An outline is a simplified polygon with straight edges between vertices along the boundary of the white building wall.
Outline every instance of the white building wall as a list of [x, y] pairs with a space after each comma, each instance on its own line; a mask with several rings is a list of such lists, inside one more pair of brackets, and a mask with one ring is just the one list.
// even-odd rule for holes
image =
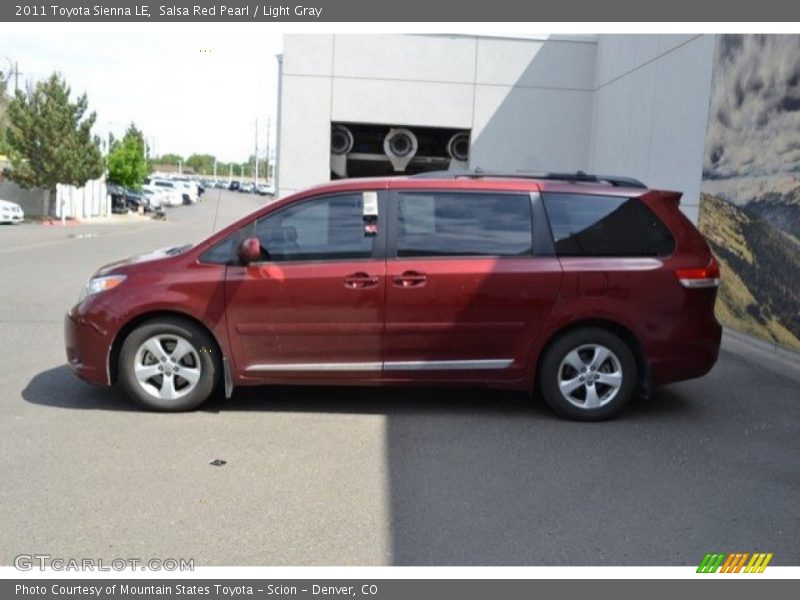
[[546, 40], [514, 40], [494, 38], [478, 38], [472, 141], [470, 161], [472, 167], [510, 171], [520, 170], [535, 171], [575, 170], [588, 168], [591, 127], [596, 42], [593, 37], [567, 38], [554, 37]]
[[280, 196], [329, 179], [330, 115], [332, 80], [333, 35], [286, 35], [284, 39], [284, 49], [282, 57], [279, 108], [277, 168], [277, 192]]
[[279, 196], [330, 179], [330, 122], [337, 121], [472, 129], [471, 167], [501, 170], [542, 170], [585, 169], [589, 166], [596, 43], [593, 37], [552, 37], [545, 39], [513, 39], [464, 36], [401, 35], [384, 36], [346, 35], [287, 35], [284, 39], [280, 104], [278, 175]]
[[589, 167], [592, 172], [622, 174], [641, 179], [650, 187], [683, 191], [682, 208], [692, 220], [697, 221], [704, 147], [711, 85], [715, 40], [715, 35], [603, 35], [598, 39], [594, 101], [593, 130]]
[[498, 170], [566, 171], [580, 170], [637, 177], [650, 186], [684, 191], [682, 208], [695, 221], [697, 217], [715, 40], [713, 35], [608, 35], [512, 39], [468, 36], [400, 35], [285, 35], [281, 85], [278, 176], [279, 196], [329, 180], [330, 123], [338, 121], [472, 129], [470, 166]]

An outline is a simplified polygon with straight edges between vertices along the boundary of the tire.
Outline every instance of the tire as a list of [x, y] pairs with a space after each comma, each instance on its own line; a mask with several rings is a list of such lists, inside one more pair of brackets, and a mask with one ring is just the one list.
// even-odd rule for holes
[[215, 341], [205, 330], [188, 320], [177, 318], [163, 318], [142, 324], [130, 333], [123, 343], [118, 364], [119, 380], [127, 395], [145, 407], [154, 410], [168, 412], [193, 410], [210, 398], [214, 391], [220, 378], [221, 366], [220, 358]]
[[573, 420], [590, 421], [604, 420], [616, 416], [632, 398], [637, 388], [637, 370], [635, 358], [630, 348], [620, 337], [605, 329], [588, 327], [571, 331], [558, 338], [547, 350], [540, 364], [539, 375], [539, 388], [545, 401], [559, 416]]

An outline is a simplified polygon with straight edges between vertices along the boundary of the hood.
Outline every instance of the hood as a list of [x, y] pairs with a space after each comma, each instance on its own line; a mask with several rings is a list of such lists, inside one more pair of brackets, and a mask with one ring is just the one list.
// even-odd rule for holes
[[123, 267], [170, 258], [181, 254], [192, 247], [192, 244], [168, 247], [141, 254], [131, 256], [121, 260], [105, 265], [98, 270], [97, 275], [101, 276], [113, 273]]
[[19, 204], [9, 201], [0, 199], [0, 208], [21, 208]]

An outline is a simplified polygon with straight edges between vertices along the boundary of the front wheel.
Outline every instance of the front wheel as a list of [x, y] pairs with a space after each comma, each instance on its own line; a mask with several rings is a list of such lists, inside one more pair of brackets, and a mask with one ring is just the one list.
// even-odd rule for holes
[[220, 362], [214, 341], [203, 329], [189, 321], [175, 318], [151, 321], [142, 325], [129, 334], [122, 346], [119, 362], [120, 383], [130, 397], [148, 408], [163, 411], [182, 411], [194, 409], [208, 399], [215, 389], [220, 373]]
[[631, 399], [636, 389], [637, 371], [635, 358], [629, 346], [620, 338], [608, 330], [596, 328], [583, 328], [569, 332], [556, 340], [544, 355], [539, 372], [539, 386], [544, 399], [555, 412], [566, 418], [591, 421], [606, 419], [616, 415]]

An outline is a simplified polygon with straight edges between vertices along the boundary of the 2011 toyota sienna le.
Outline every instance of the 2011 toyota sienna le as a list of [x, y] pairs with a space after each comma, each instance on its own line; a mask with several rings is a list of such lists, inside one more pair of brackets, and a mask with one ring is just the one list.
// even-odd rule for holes
[[507, 175], [478, 172], [440, 173], [398, 178], [343, 180], [298, 193], [266, 206], [195, 245], [167, 249], [100, 268], [66, 318], [66, 351], [71, 369], [88, 382], [110, 385], [118, 381], [131, 397], [150, 408], [167, 411], [189, 410], [206, 401], [220, 384], [229, 398], [235, 386], [270, 384], [405, 384], [482, 386], [539, 392], [558, 415], [594, 421], [615, 415], [634, 395], [656, 385], [705, 375], [717, 360], [722, 332], [713, 312], [720, 270], [702, 236], [679, 209], [680, 193], [650, 190], [634, 179], [576, 174]]

